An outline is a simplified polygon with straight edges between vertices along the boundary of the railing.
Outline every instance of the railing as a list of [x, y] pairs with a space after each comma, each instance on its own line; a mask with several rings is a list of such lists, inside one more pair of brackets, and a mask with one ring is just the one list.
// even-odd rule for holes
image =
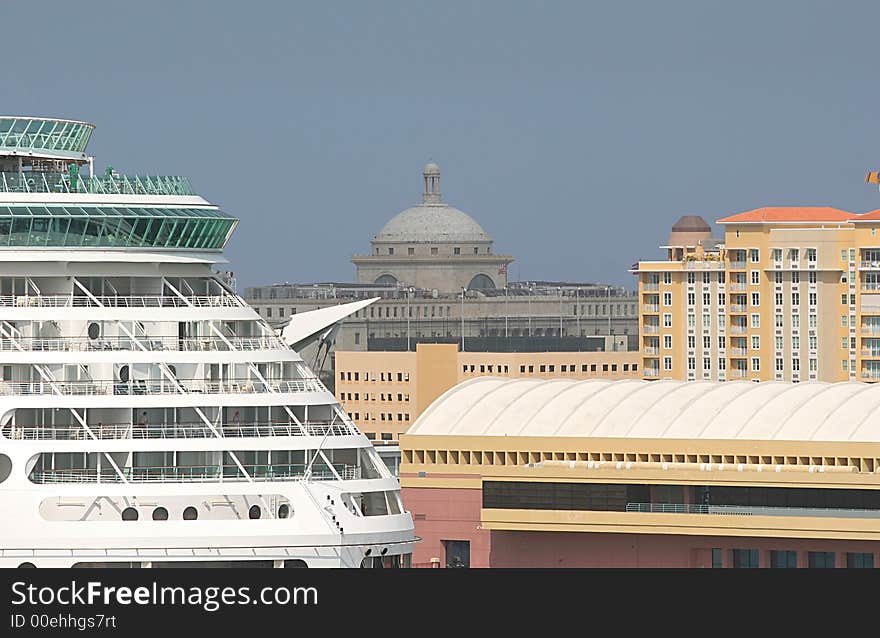
[[740, 304], [731, 304], [729, 307], [730, 312], [735, 313], [745, 313], [747, 310], [747, 306]]
[[230, 351], [229, 342], [235, 350], [246, 351], [277, 350], [288, 350], [288, 346], [276, 337], [229, 337], [225, 340], [217, 337], [191, 338], [180, 338], [176, 336], [145, 336], [136, 340], [126, 337], [108, 337], [93, 339], [86, 337], [62, 337], [42, 338], [20, 337], [12, 338], [0, 337], [0, 352], [7, 351], [12, 352], [20, 350], [31, 351], [86, 351], [117, 350], [136, 351], [144, 349], [151, 351]]
[[728, 267], [733, 270], [746, 270], [746, 261], [728, 261]]
[[659, 353], [659, 348], [657, 347], [648, 346], [643, 349], [644, 353], [650, 355], [658, 355]]
[[[240, 473], [237, 465], [196, 465], [194, 466], [149, 466], [121, 468], [123, 476], [131, 482], [239, 482], [248, 480]], [[121, 479], [115, 470], [85, 468], [81, 469], [47, 470], [34, 470], [29, 477], [32, 482], [40, 484], [57, 483], [120, 483]], [[278, 464], [256, 465], [241, 464], [254, 481], [304, 480], [307, 466], [303, 464]], [[334, 468], [342, 480], [355, 480], [361, 477], [358, 465], [334, 464]], [[310, 477], [317, 480], [336, 480], [336, 476], [326, 466], [320, 467], [313, 466]]]
[[188, 179], [182, 176], [83, 176], [77, 175], [72, 179], [68, 174], [35, 172], [0, 172], [0, 192], [41, 193], [123, 194], [168, 195], [196, 195]]
[[743, 369], [732, 369], [730, 372], [730, 376], [736, 378], [745, 378], [747, 375], [747, 370]]
[[642, 287], [644, 292], [645, 291], [658, 291], [659, 289], [659, 283], [643, 283]]
[[729, 290], [733, 292], [738, 292], [736, 291], [745, 292], [747, 289], [747, 284], [740, 282], [731, 282], [729, 285]]
[[[0, 395], [50, 395], [59, 393], [65, 395], [137, 395], [180, 394], [178, 386], [169, 380], [157, 381], [136, 380], [127, 382], [97, 380], [93, 381], [23, 381], [0, 381]], [[316, 378], [279, 381], [268, 380], [267, 384], [254, 379], [211, 381], [200, 379], [177, 379], [184, 392], [191, 393], [220, 394], [228, 393], [237, 394], [246, 394], [272, 392], [289, 393], [326, 391], [324, 385]]]
[[699, 260], [685, 261], [685, 268], [691, 270], [723, 270], [725, 266], [724, 261]]
[[880, 370], [862, 370], [861, 374], [861, 378], [866, 379], [876, 380], [880, 379]]
[[643, 311], [648, 312], [652, 312], [654, 313], [659, 312], [659, 304], [644, 304], [643, 307]]
[[819, 508], [797, 507], [767, 506], [712, 505], [700, 504], [643, 503], [627, 503], [625, 512], [702, 514], [713, 515], [732, 515], [800, 516], [838, 517], [849, 518], [880, 518], [880, 510], [837, 508]]
[[647, 325], [641, 327], [644, 333], [649, 334], [655, 334], [659, 333], [659, 326]]
[[201, 307], [242, 307], [242, 303], [238, 298], [227, 294], [219, 295], [182, 297], [158, 295], [120, 296], [95, 296], [95, 298], [83, 295], [22, 295], [14, 296], [8, 295], [0, 296], [0, 306], [17, 307], [128, 307], [137, 308], [186, 307], [190, 306]]
[[859, 265], [860, 269], [876, 269], [880, 270], [880, 260], [860, 260]]
[[[216, 425], [216, 431], [226, 438], [307, 436], [347, 436], [356, 435], [357, 431], [343, 422], [310, 421], [303, 423], [302, 428], [293, 422], [277, 422], [228, 424]], [[176, 439], [211, 438], [215, 436], [212, 430], [205, 423], [185, 423], [154, 425], [135, 425], [123, 423], [90, 423], [89, 428], [97, 439]], [[8, 424], [0, 428], [3, 437], [14, 440], [85, 440], [90, 438], [87, 432], [80, 426], [21, 426]]]
[[643, 368], [644, 376], [649, 377], [655, 377], [659, 376], [659, 369], [653, 368]]
[[747, 348], [741, 348], [733, 347], [728, 349], [728, 352], [733, 356], [743, 356], [747, 355]]
[[745, 334], [747, 331], [747, 327], [745, 326], [732, 325], [729, 329], [730, 333], [735, 334]]

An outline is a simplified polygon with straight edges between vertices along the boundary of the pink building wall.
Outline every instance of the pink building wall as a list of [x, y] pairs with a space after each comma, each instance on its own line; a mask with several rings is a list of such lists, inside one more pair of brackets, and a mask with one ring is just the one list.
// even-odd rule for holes
[[414, 516], [416, 535], [424, 540], [416, 544], [413, 556], [413, 566], [430, 567], [431, 558], [439, 558], [441, 567], [445, 566], [445, 552], [442, 540], [470, 540], [470, 567], [489, 567], [489, 531], [481, 529], [480, 513], [482, 497], [481, 490], [469, 489], [402, 488], [402, 497], [406, 507]]

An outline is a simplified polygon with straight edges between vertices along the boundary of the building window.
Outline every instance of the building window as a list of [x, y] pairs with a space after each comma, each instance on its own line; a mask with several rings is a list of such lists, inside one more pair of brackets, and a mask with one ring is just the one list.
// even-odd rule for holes
[[754, 293], [751, 293], [751, 305], [754, 306], [759, 306], [760, 304], [760, 293], [756, 292], [752, 292]]
[[784, 368], [783, 359], [781, 358], [776, 358], [775, 361], [775, 370], [778, 372], [782, 372]]
[[664, 327], [668, 328], [672, 326], [672, 315], [668, 313], [667, 313], [663, 315], [663, 323]]
[[797, 568], [797, 552], [790, 550], [771, 550], [770, 555], [770, 568]]
[[664, 370], [667, 371], [671, 371], [673, 366], [672, 365], [672, 358], [670, 357], [664, 357]]
[[756, 270], [755, 270], [750, 271], [751, 284], [754, 285], [759, 285], [760, 283], [760, 272]]
[[695, 293], [687, 293], [687, 303], [690, 307], [691, 306], [695, 305]]
[[687, 283], [690, 284], [694, 284], [695, 282], [695, 274], [692, 272], [688, 272], [687, 275]]
[[437, 255], [438, 253], [438, 249], [437, 247], [433, 247], [429, 250], [431, 251], [431, 255]]
[[602, 369], [603, 372], [608, 372], [608, 364], [603, 364]]
[[760, 254], [758, 249], [750, 249], [749, 251], [750, 261], [753, 263], [758, 263], [759, 261]]
[[703, 305], [708, 307], [711, 303], [711, 294], [709, 293], [703, 293]]
[[664, 292], [663, 295], [663, 305], [666, 306], [671, 306], [672, 304], [672, 294], [668, 292]]
[[754, 356], [751, 360], [752, 368], [752, 372], [756, 372], [760, 371], [760, 358]]
[[759, 350], [760, 348], [760, 337], [756, 335], [752, 335], [754, 336], [751, 336], [751, 348], [754, 350]]
[[394, 255], [394, 249], [393, 247], [389, 247], [388, 250], [388, 254], [390, 255]]
[[720, 548], [712, 548], [712, 568], [723, 568], [723, 550]]
[[751, 327], [754, 328], [760, 328], [760, 314], [751, 314]]
[[272, 316], [272, 309], [271, 307], [267, 307], [266, 310], [266, 316], [267, 318], [271, 318]]
[[672, 347], [672, 336], [670, 335], [664, 335], [663, 337], [664, 349], [671, 349]]
[[687, 364], [688, 366], [688, 370], [695, 370], [696, 366], [696, 362], [694, 357], [689, 357], [688, 360]]
[[808, 568], [835, 568], [835, 552], [808, 552]]
[[726, 336], [719, 336], [718, 339], [718, 348], [722, 350], [726, 348]]
[[776, 271], [774, 274], [774, 280], [775, 284], [781, 285], [783, 282], [783, 273], [780, 271]]
[[718, 367], [720, 371], [722, 371], [726, 370], [726, 359], [724, 358], [719, 358], [718, 361]]
[[732, 549], [732, 566], [735, 568], [759, 568], [759, 550], [755, 549]]
[[672, 282], [671, 272], [664, 272], [663, 275], [663, 283], [667, 285], [671, 284]]
[[874, 553], [855, 553], [849, 552], [846, 554], [847, 568], [874, 568]]
[[792, 284], [799, 284], [800, 274], [798, 271], [793, 271], [791, 274], [791, 280]]
[[410, 256], [414, 255], [414, 247], [408, 247], [407, 250], [407, 254]]

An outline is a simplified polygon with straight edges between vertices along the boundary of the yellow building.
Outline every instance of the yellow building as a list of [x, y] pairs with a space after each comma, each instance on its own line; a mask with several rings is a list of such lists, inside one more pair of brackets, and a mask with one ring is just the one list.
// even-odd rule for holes
[[616, 382], [482, 378], [460, 384], [435, 401], [400, 439], [402, 497], [415, 522], [419, 543], [412, 558], [415, 566], [582, 567], [873, 567], [880, 564], [880, 387], [858, 383], [738, 383], [626, 380]]
[[710, 227], [699, 217], [687, 216], [677, 222], [665, 247], [668, 259], [638, 263], [642, 370], [645, 378], [729, 380], [733, 379], [803, 381], [880, 380], [880, 223], [880, 210], [859, 215], [828, 207], [760, 208], [717, 220], [724, 228], [724, 240], [712, 239]]
[[346, 411], [365, 434], [376, 441], [395, 441], [435, 399], [459, 382], [481, 376], [512, 378], [524, 377], [581, 379], [596, 378], [613, 379], [640, 378], [640, 353], [632, 351], [501, 353], [483, 352], [459, 352], [457, 344], [420, 344], [414, 352], [364, 351], [343, 351], [335, 353], [336, 381], [336, 394]]

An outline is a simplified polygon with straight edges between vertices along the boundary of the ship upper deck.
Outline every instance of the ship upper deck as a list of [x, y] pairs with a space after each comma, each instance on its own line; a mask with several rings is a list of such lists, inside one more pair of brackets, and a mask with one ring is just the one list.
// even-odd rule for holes
[[0, 155], [15, 155], [26, 154], [30, 156], [48, 157], [83, 161], [87, 160], [85, 150], [95, 126], [83, 121], [49, 118], [10, 116], [0, 116]]

